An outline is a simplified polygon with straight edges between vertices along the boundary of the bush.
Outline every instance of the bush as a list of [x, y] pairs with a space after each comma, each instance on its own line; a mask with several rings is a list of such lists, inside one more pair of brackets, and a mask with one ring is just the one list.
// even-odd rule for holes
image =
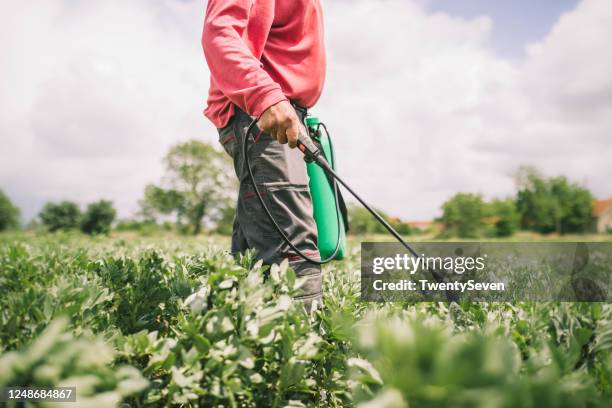
[[474, 238], [481, 235], [484, 227], [483, 218], [485, 215], [485, 203], [480, 195], [469, 193], [458, 193], [442, 205], [443, 213], [441, 220], [445, 225], [445, 234], [452, 236], [455, 235], [461, 238]]
[[80, 227], [83, 232], [90, 235], [108, 233], [110, 230], [111, 225], [115, 218], [116, 212], [111, 202], [106, 200], [101, 200], [97, 202], [89, 204], [82, 218]]
[[[349, 216], [350, 232], [353, 234], [371, 234], [384, 233], [385, 229], [372, 216], [365, 208], [354, 205], [349, 207]], [[381, 216], [386, 217], [384, 212], [377, 210]]]
[[131, 231], [140, 233], [142, 235], [152, 235], [163, 230], [165, 226], [157, 224], [157, 222], [150, 220], [141, 221], [130, 219], [122, 219], [115, 225], [114, 229], [118, 231]]
[[516, 208], [516, 203], [512, 200], [495, 200], [488, 205], [487, 213], [492, 217], [495, 218], [494, 227], [494, 234], [498, 237], [507, 237], [513, 235], [518, 229], [520, 225], [520, 216]]
[[8, 196], [4, 194], [2, 190], [0, 190], [0, 232], [7, 229], [19, 227], [19, 209], [13, 205]]
[[517, 200], [517, 207], [520, 214], [522, 227], [528, 229], [543, 233], [556, 232], [562, 234], [572, 232], [584, 232], [588, 227], [592, 219], [592, 207], [593, 197], [589, 190], [574, 183], [570, 183], [565, 177], [545, 178], [532, 168], [522, 168], [517, 176], [518, 191]]
[[67, 230], [77, 228], [79, 224], [80, 212], [79, 206], [76, 203], [68, 201], [63, 201], [59, 203], [47, 203], [43, 208], [39, 214], [39, 218], [49, 231], [54, 232], [60, 230]]
[[[373, 217], [368, 210], [358, 205], [353, 205], [349, 207], [349, 222], [350, 228], [349, 232], [352, 234], [386, 234], [387, 230]], [[378, 209], [375, 209], [379, 215], [381, 215], [400, 235], [408, 235], [412, 233], [410, 226], [406, 223], [402, 222], [399, 218], [390, 217], [384, 212]]]
[[401, 235], [409, 235], [413, 232], [412, 231], [411, 227], [406, 223], [396, 219], [395, 220], [391, 220], [391, 221], [387, 220], [394, 229]]

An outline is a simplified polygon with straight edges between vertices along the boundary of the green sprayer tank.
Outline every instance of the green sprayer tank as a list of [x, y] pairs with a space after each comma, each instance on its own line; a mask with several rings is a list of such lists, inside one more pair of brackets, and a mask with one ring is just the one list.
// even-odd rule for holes
[[[341, 216], [337, 210], [336, 200], [333, 189], [323, 169], [319, 167], [316, 163], [312, 162], [307, 164], [307, 170], [309, 177], [309, 186], [312, 198], [314, 210], [314, 218], [317, 226], [318, 236], [318, 246], [321, 259], [326, 259], [333, 254], [336, 247], [336, 242], [340, 239], [339, 249], [335, 259], [343, 259], [346, 251], [346, 241], [344, 224]], [[321, 148], [332, 168], [336, 170], [331, 142], [326, 132], [322, 132], [318, 130], [319, 119], [317, 117], [309, 116], [306, 121], [311, 138], [319, 143]], [[340, 223], [340, 236], [338, 236], [338, 223]]]

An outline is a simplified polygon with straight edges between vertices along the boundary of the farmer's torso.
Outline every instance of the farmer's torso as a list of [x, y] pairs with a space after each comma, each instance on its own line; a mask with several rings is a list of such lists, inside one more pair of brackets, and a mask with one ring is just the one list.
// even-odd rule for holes
[[[302, 106], [312, 107], [320, 97], [324, 83], [326, 66], [324, 46], [322, 8], [319, 0], [253, 0], [247, 10], [226, 16], [223, 24], [234, 26], [241, 32], [241, 38], [253, 55], [260, 60], [264, 71], [281, 87], [283, 93], [286, 97]], [[231, 75], [232, 67], [228, 67], [228, 71], [213, 76], [209, 93], [208, 104], [205, 114], [219, 127], [227, 122], [234, 113], [232, 103], [227, 96], [223, 94], [218, 84], [223, 83], [222, 75]], [[232, 46], [228, 43], [228, 52], [232, 52]]]
[[273, 21], [261, 58], [264, 68], [281, 87], [287, 96], [301, 105], [309, 107], [315, 104], [321, 94], [325, 77], [326, 66], [323, 33], [323, 16], [319, 0], [276, 0]]

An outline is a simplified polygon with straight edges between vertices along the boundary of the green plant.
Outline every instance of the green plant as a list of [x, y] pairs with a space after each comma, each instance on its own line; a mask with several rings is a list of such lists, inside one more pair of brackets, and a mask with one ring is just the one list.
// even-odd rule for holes
[[[52, 322], [42, 334], [28, 347], [22, 351], [6, 353], [0, 357], [0, 387], [75, 387], [76, 398], [80, 406], [111, 407], [119, 407], [122, 400], [144, 390], [148, 385], [148, 381], [143, 378], [139, 370], [127, 365], [113, 367], [114, 351], [99, 338], [88, 339], [84, 337], [76, 338], [66, 330], [68, 321], [63, 317]], [[8, 406], [17, 406], [17, 404], [8, 402]], [[53, 406], [57, 404], [48, 403], [44, 406]]]
[[[360, 350], [370, 362], [359, 360], [354, 364], [359, 385], [357, 391], [358, 399], [378, 401], [378, 405], [392, 395], [398, 406], [403, 403], [412, 407], [489, 407], [545, 406], [552, 407], [605, 406], [604, 400], [598, 397], [594, 380], [586, 370], [575, 369], [579, 355], [573, 354], [566, 355], [566, 347], [556, 345], [554, 341], [539, 339], [529, 347], [529, 358], [524, 360], [516, 345], [501, 335], [504, 330], [483, 331], [475, 329], [454, 335], [452, 326], [435, 318], [411, 317], [401, 313], [393, 317], [383, 319], [375, 315], [362, 323], [359, 340]], [[578, 350], [588, 342], [587, 332], [577, 331], [571, 338], [570, 343], [574, 342]]]
[[347, 260], [326, 266], [323, 307], [307, 315], [299, 303], [292, 300], [301, 283], [287, 263], [269, 268], [254, 261], [252, 252], [236, 259], [220, 249], [218, 240], [178, 236], [131, 239], [75, 234], [32, 236], [22, 233], [0, 234], [0, 350], [0, 385], [52, 386], [79, 379], [87, 395], [96, 407], [108, 398], [112, 407], [121, 401], [129, 406], [166, 407], [229, 406], [250, 407], [266, 406], [359, 407], [404, 406], [592, 407], [605, 406], [612, 396], [612, 306], [608, 303], [371, 303], [360, 301], [359, 249], [350, 240]]

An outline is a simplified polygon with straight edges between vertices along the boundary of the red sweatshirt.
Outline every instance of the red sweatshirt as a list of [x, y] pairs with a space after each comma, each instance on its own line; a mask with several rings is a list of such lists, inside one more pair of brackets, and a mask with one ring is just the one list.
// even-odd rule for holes
[[325, 57], [323, 39], [323, 19], [320, 0], [208, 0], [202, 40], [203, 49], [211, 74], [211, 80], [207, 105], [204, 114], [219, 128], [224, 127], [232, 116], [235, 104], [250, 115], [258, 117], [271, 105], [287, 99], [305, 107], [310, 107], [315, 104], [321, 94], [325, 76]]

